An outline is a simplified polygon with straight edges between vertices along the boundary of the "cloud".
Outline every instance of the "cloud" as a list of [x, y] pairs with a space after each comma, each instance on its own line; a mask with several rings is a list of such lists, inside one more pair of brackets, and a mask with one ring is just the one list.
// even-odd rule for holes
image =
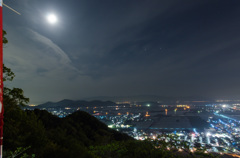
[[8, 26], [7, 32], [9, 32], [8, 36], [9, 42], [5, 50], [6, 52], [5, 58], [5, 62], [8, 62], [14, 65], [18, 64], [23, 66], [26, 65], [26, 68], [35, 71], [40, 67], [41, 69], [48, 70], [43, 72], [54, 71], [58, 69], [71, 69], [68, 71], [72, 71], [75, 73], [79, 73], [80, 75], [80, 71], [73, 66], [71, 60], [67, 54], [56, 44], [53, 41], [37, 32], [30, 29], [22, 28], [21, 27], [13, 30], [13, 28], [9, 27]]
[[43, 43], [42, 44], [46, 47], [51, 49], [54, 50], [50, 52], [57, 53], [55, 54], [59, 57], [60, 61], [61, 62], [65, 64], [70, 64], [71, 62], [71, 61], [66, 53], [57, 45], [51, 40], [48, 38], [38, 33], [37, 32], [30, 29], [28, 29], [30, 33], [30, 36], [29, 37], [37, 42]]
[[[76, 79], [82, 76], [80, 71], [73, 66], [71, 60], [65, 52], [57, 45], [54, 42], [40, 34], [32, 30], [24, 28], [13, 28], [9, 25], [6, 29], [8, 34], [7, 37], [9, 41], [7, 45], [4, 49], [4, 62], [7, 66], [11, 68], [16, 75], [16, 77], [13, 82], [4, 84], [11, 87], [17, 87], [22, 88], [25, 92], [26, 96], [30, 97], [33, 101], [40, 100], [41, 97], [44, 100], [51, 100], [51, 95], [59, 99], [65, 95], [70, 91], [69, 86], [71, 81], [72, 85], [76, 84]], [[60, 91], [56, 92], [56, 88], [53, 87], [58, 87], [65, 90], [60, 93]], [[56, 93], [56, 95], [52, 94]]]

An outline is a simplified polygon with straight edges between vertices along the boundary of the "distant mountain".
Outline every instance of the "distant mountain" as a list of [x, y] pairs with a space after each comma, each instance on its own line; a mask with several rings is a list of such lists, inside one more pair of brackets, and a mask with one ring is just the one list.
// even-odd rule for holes
[[42, 104], [38, 105], [37, 108], [53, 108], [60, 107], [58, 108], [71, 107], [76, 107], [83, 106], [83, 107], [87, 106], [91, 107], [96, 106], [111, 106], [116, 104], [116, 103], [109, 101], [100, 101], [96, 100], [92, 101], [88, 101], [80, 100], [76, 101], [65, 99], [64, 100], [57, 102], [49, 102]]
[[186, 101], [212, 101], [212, 99], [211, 98], [195, 96], [179, 97], [170, 97], [166, 96], [148, 95], [137, 95], [135, 96], [102, 96], [96, 97], [84, 98], [84, 100], [89, 100], [87, 101], [94, 100], [108, 101], [119, 102], [125, 101], [136, 102], [146, 102], [150, 101], [155, 102], [169, 102]]
[[139, 95], [135, 96], [116, 96], [110, 97], [106, 96], [98, 97], [86, 98], [83, 100], [78, 100], [74, 101], [74, 100], [65, 99], [61, 101], [57, 102], [47, 102], [43, 104], [38, 105], [37, 108], [53, 108], [60, 107], [58, 108], [71, 107], [77, 107], [81, 106], [85, 107], [87, 106], [91, 107], [96, 106], [111, 106], [116, 105], [116, 102], [122, 102], [126, 101], [133, 102], [155, 102], [167, 104], [182, 103], [187, 103], [195, 101], [213, 101], [212, 99], [204, 97], [197, 97], [193, 96], [187, 97], [170, 97], [151, 95]]

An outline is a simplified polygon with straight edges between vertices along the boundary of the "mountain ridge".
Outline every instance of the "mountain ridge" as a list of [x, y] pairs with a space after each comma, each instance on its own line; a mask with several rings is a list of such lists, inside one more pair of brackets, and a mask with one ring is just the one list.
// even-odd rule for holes
[[165, 96], [149, 95], [137, 95], [135, 96], [101, 96], [97, 97], [85, 98], [78, 100], [63, 99], [63, 100], [56, 102], [48, 102], [41, 104], [38, 105], [37, 108], [47, 108], [64, 107], [69, 106], [73, 107], [86, 106], [108, 106], [115, 105], [117, 101], [118, 102], [127, 102], [125, 101], [132, 102], [148, 102], [169, 103], [183, 102], [202, 101], [213, 101], [213, 99], [205, 97], [198, 97], [194, 96], [184, 97], [169, 97]]
[[73, 100], [66, 99], [62, 100], [58, 102], [47, 102], [39, 105], [34, 108], [60, 108], [69, 107], [67, 106], [72, 107], [79, 107], [83, 106], [81, 107], [87, 106], [91, 107], [96, 106], [111, 106], [116, 104], [116, 103], [109, 101], [103, 101], [95, 100], [91, 101], [79, 100], [74, 101], [74, 100]]

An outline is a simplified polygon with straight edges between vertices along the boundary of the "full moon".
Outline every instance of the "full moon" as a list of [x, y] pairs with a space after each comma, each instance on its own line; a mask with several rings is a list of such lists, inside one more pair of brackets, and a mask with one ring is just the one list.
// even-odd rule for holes
[[56, 15], [52, 14], [49, 14], [47, 17], [47, 21], [52, 24], [55, 24], [57, 22], [57, 18]]

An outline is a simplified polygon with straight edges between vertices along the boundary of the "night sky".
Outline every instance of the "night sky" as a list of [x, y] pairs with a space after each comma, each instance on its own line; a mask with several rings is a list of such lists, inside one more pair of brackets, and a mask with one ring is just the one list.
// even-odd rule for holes
[[[240, 99], [240, 0], [235, 0], [7, 0], [3, 2], [23, 14], [20, 16], [4, 7], [3, 12], [3, 26], [6, 31], [9, 42], [4, 49], [4, 62], [6, 66], [11, 68], [16, 75], [14, 82], [5, 84], [10, 87], [18, 87], [23, 89], [26, 96], [30, 98], [31, 103], [37, 104], [47, 101], [58, 101], [64, 99], [79, 99], [98, 96], [118, 96], [141, 95], [146, 94], [164, 96], [200, 96], [216, 98]], [[46, 20], [46, 16], [53, 12], [58, 18], [57, 23], [51, 24]]]

